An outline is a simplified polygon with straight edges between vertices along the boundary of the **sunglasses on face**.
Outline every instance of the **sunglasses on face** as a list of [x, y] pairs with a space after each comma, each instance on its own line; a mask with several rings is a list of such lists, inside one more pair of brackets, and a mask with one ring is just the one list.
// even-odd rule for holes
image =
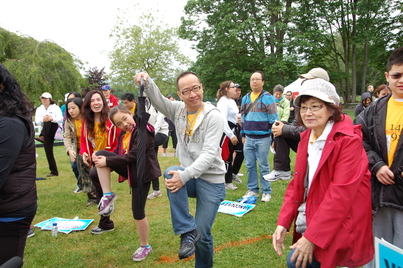
[[390, 74], [389, 77], [391, 77], [393, 79], [400, 79], [403, 75], [403, 73], [397, 73], [393, 74]]

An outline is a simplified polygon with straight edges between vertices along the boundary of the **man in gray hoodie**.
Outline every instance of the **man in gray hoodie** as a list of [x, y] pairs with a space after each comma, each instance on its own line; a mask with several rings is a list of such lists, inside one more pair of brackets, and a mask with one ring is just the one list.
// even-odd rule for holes
[[[221, 157], [220, 140], [223, 132], [224, 120], [218, 109], [213, 105], [207, 102], [203, 102], [203, 86], [198, 76], [192, 72], [185, 72], [179, 75], [176, 82], [178, 95], [182, 101], [171, 101], [164, 97], [148, 74], [143, 72], [135, 75], [135, 82], [140, 85], [140, 79], [144, 78], [145, 92], [155, 108], [174, 122], [178, 139], [177, 150], [177, 156], [181, 165], [169, 167], [164, 173], [170, 205], [172, 222], [175, 235], [181, 235], [181, 239], [179, 251], [179, 258], [184, 259], [196, 253], [196, 267], [213, 267], [213, 241], [211, 233], [211, 229], [215, 219], [219, 205], [225, 196], [224, 176], [226, 172], [225, 165]], [[188, 197], [196, 198], [196, 211], [194, 216], [189, 213]]]

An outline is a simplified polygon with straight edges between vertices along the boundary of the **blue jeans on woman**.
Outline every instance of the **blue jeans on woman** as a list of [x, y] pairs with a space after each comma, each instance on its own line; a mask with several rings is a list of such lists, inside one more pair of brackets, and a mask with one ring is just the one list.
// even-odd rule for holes
[[[212, 184], [200, 178], [195, 179], [191, 179], [181, 188], [175, 193], [171, 193], [171, 191], [167, 189], [167, 193], [170, 203], [170, 207], [172, 223], [175, 235], [183, 234], [191, 231], [195, 229], [201, 235], [200, 239], [196, 244], [196, 262], [195, 267], [213, 267], [213, 255], [214, 251], [213, 244], [213, 239], [211, 231], [220, 203], [224, 200], [226, 193], [224, 183]], [[188, 197], [196, 198], [196, 212], [194, 218], [189, 212]], [[164, 171], [164, 178], [171, 179], [173, 175], [168, 175], [167, 173], [172, 170], [184, 170], [184, 168], [177, 166], [171, 166]]]
[[[291, 262], [291, 257], [295, 250], [294, 248], [289, 254], [287, 258], [287, 268], [297, 268], [296, 265], [296, 260], [293, 262]], [[312, 263], [307, 262], [306, 268], [320, 268], [321, 266], [321, 265], [313, 256], [313, 260]]]
[[[244, 156], [245, 164], [247, 168], [248, 181], [247, 185], [248, 189], [256, 193], [259, 193], [259, 182], [259, 177], [263, 193], [269, 194], [273, 193], [269, 182], [263, 179], [263, 176], [270, 173], [270, 168], [268, 160], [269, 149], [271, 145], [271, 136], [259, 139], [247, 137], [244, 146]], [[258, 175], [256, 160], [258, 162], [260, 171], [260, 177]]]

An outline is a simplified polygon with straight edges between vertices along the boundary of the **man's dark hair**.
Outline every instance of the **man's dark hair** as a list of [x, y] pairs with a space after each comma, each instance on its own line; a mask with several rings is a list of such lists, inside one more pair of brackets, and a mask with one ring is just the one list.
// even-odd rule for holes
[[265, 81], [265, 75], [263, 71], [256, 71], [253, 73], [257, 73], [261, 74], [262, 81]]
[[403, 65], [403, 47], [399, 47], [401, 48], [396, 49], [389, 57], [386, 68], [386, 71], [389, 72], [394, 64], [399, 66]]
[[191, 74], [197, 77], [199, 82], [201, 83], [200, 77], [195, 73], [191, 71], [186, 71], [184, 72], [183, 72], [177, 77], [176, 82], [177, 89], [179, 90], [179, 86], [178, 83], [179, 79], [189, 74]]
[[127, 100], [131, 102], [132, 101], [135, 99], [133, 94], [131, 93], [125, 93], [122, 97], [121, 99], [123, 100]]

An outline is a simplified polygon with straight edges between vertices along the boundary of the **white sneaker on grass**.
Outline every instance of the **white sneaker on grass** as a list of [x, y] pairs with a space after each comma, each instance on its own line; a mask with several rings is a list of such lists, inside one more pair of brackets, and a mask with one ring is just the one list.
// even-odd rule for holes
[[232, 179], [234, 182], [239, 184], [243, 182], [242, 181], [236, 174], [232, 174]]
[[161, 191], [154, 191], [146, 197], [148, 198], [146, 199], [153, 199], [157, 197], [162, 196], [162, 195]]
[[225, 188], [228, 190], [234, 190], [239, 189], [232, 183], [225, 183]]
[[271, 194], [265, 193], [264, 194], [263, 192], [261, 201], [264, 202], [269, 202], [271, 199]]
[[264, 179], [267, 181], [272, 182], [279, 180], [287, 180], [291, 179], [291, 172], [289, 171], [280, 171], [274, 170], [268, 174], [264, 175], [263, 178]]
[[252, 196], [259, 197], [259, 193], [253, 192], [255, 191], [248, 190], [242, 198], [247, 198]]

